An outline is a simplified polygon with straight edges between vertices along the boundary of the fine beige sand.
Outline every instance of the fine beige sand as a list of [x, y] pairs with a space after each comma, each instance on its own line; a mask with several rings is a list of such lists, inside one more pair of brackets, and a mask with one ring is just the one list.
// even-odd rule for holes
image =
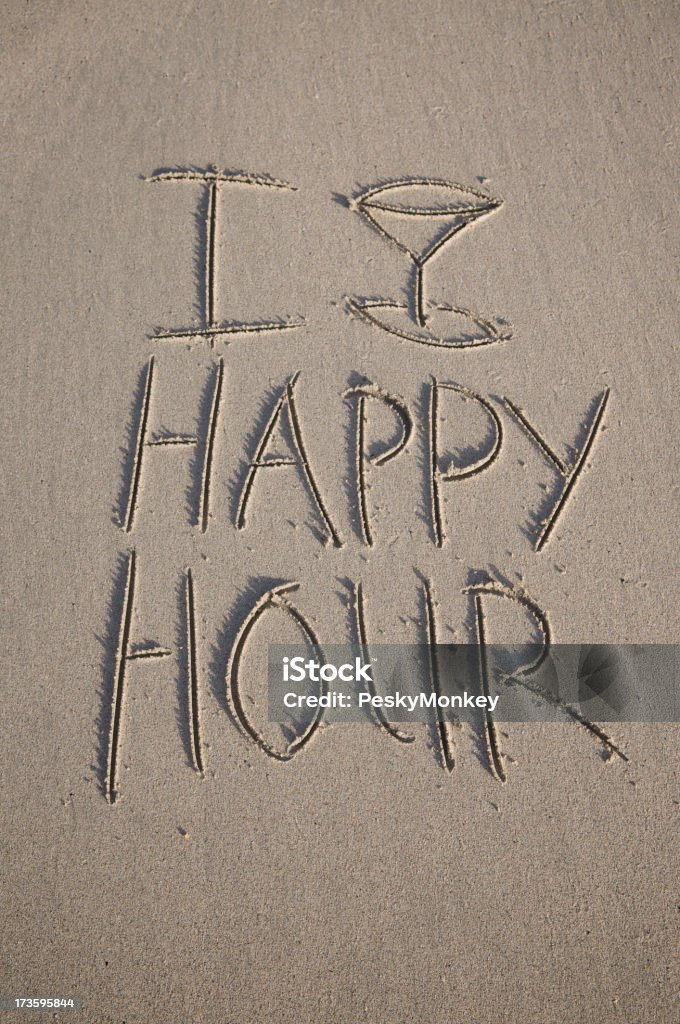
[[[628, 723], [608, 727], [626, 762], [576, 723], [500, 726], [505, 783], [495, 777], [482, 731], [465, 725], [451, 736], [455, 766], [447, 772], [430, 728], [416, 725], [409, 745], [368, 724], [326, 726], [289, 762], [272, 759], [238, 729], [224, 691], [230, 651], [246, 614], [270, 588], [297, 581], [288, 597], [325, 644], [353, 640], [353, 595], [359, 582], [370, 642], [423, 640], [427, 580], [440, 643], [475, 640], [469, 587], [489, 581], [535, 600], [557, 642], [672, 643], [679, 639], [678, 562], [678, 4], [661, 2], [303, 2], [18, 1], [2, 3], [2, 429], [3, 489], [0, 996], [79, 998], [82, 1012], [53, 1011], [37, 1019], [137, 1024], [323, 1024], [558, 1024], [678, 1024], [678, 726]], [[491, 341], [461, 349], [418, 343], [408, 256], [369, 224], [356, 199], [373, 186], [425, 179], [466, 186], [436, 194], [503, 199], [441, 249], [426, 267], [424, 301], [475, 312], [432, 311], [431, 334]], [[478, 476], [440, 483], [440, 537], [428, 480], [432, 378], [472, 390], [495, 408], [503, 429], [498, 458]], [[356, 501], [356, 388], [368, 382], [404, 400], [414, 427], [405, 451], [367, 470], [364, 517]], [[494, 432], [480, 405], [443, 389], [438, 414], [440, 474], [483, 457]], [[301, 440], [323, 509], [317, 509], [298, 465], [258, 472], [240, 531], [235, 527], [244, 475], [277, 399], [284, 402], [267, 456], [292, 457], [291, 392]], [[243, 658], [244, 700], [251, 719], [279, 745], [287, 739], [266, 722], [262, 676], [267, 641], [296, 635], [282, 610], [269, 608]], [[559, 472], [502, 400], [520, 407], [564, 463], [581, 450], [603, 395], [608, 397], [581, 471], [545, 544], [537, 551], [538, 521], [559, 492]], [[399, 437], [392, 412], [373, 395], [363, 398], [367, 450], [378, 454]], [[526, 636], [526, 607], [488, 598], [487, 640]], [[423, 243], [420, 189], [397, 197], [411, 212], [376, 211]], [[284, 329], [158, 339], [157, 334], [222, 324], [287, 323]], [[145, 180], [163, 171], [215, 172], [241, 177], [212, 188], [197, 180]], [[358, 314], [355, 306], [382, 299], [405, 306], [377, 311], [398, 329], [385, 330]], [[140, 467], [134, 441], [145, 414], [148, 441], [182, 435], [187, 445], [144, 445]]]

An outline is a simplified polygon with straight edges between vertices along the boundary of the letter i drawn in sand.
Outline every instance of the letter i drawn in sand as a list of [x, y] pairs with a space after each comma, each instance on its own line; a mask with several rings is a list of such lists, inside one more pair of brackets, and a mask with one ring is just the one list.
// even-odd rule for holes
[[299, 328], [307, 324], [304, 318], [279, 318], [248, 322], [220, 320], [217, 313], [218, 291], [219, 209], [222, 192], [241, 186], [297, 191], [296, 187], [269, 176], [237, 171], [221, 171], [214, 167], [204, 169], [184, 168], [157, 171], [144, 180], [151, 183], [168, 182], [200, 183], [203, 187], [205, 202], [202, 208], [201, 245], [203, 260], [200, 276], [202, 280], [200, 302], [202, 313], [202, 323], [196, 327], [173, 330], [158, 329], [151, 338], [161, 341], [207, 340], [212, 347], [219, 340], [227, 341], [239, 336], [256, 335]]

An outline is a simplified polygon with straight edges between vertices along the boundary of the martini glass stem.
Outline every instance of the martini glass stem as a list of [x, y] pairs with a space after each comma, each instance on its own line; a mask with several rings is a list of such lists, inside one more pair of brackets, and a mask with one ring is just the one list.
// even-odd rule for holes
[[413, 306], [415, 314], [416, 321], [421, 328], [426, 326], [425, 302], [424, 285], [424, 264], [416, 260], [415, 290]]

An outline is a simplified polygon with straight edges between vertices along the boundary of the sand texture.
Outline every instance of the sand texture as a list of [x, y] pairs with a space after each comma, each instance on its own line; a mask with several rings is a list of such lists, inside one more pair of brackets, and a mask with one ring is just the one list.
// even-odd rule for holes
[[[262, 673], [267, 641], [291, 637], [303, 620], [321, 643], [349, 643], [360, 624], [369, 643], [423, 641], [474, 642], [476, 593], [484, 593], [486, 640], [510, 640], [527, 632], [527, 606], [483, 591], [527, 596], [545, 616], [555, 642], [676, 643], [680, 634], [678, 582], [678, 6], [672, 3], [405, 1], [34, 2], [2, 4], [2, 436], [3, 488], [0, 996], [74, 996], [85, 1009], [52, 1017], [96, 1024], [358, 1024], [585, 1024], [678, 1024], [678, 725], [613, 724], [608, 731], [626, 761], [578, 723], [501, 726], [496, 766], [483, 725], [446, 732], [418, 725], [409, 744], [377, 725], [326, 726], [285, 762], [244, 734], [226, 690], [234, 644], [261, 599], [267, 605], [243, 651], [243, 708], [276, 754], [296, 741], [265, 721]], [[451, 237], [419, 265], [431, 242], [431, 203], [450, 210]]]

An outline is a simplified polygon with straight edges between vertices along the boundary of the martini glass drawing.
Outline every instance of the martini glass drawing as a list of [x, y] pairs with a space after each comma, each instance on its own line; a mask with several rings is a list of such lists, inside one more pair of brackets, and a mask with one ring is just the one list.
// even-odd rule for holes
[[354, 198], [351, 206], [369, 222], [371, 226], [408, 256], [413, 267], [408, 284], [408, 301], [348, 298], [349, 310], [371, 324], [397, 337], [423, 344], [448, 348], [468, 348], [504, 341], [511, 335], [490, 320], [470, 310], [428, 300], [426, 294], [426, 268], [447, 243], [472, 223], [492, 213], [502, 205], [502, 201], [478, 190], [441, 179], [402, 179], [369, 189]]

